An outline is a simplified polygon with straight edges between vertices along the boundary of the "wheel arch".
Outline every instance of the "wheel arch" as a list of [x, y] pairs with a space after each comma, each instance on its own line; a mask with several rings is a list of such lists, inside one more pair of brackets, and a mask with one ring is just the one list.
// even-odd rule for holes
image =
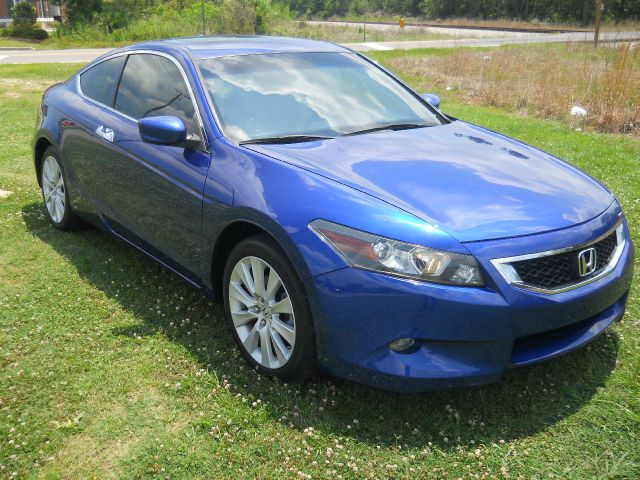
[[217, 234], [211, 235], [213, 240], [209, 243], [211, 250], [208, 264], [205, 271], [204, 285], [212, 292], [215, 301], [222, 302], [223, 275], [226, 259], [234, 245], [246, 238], [258, 234], [266, 234], [275, 242], [292, 265], [301, 282], [311, 314], [315, 335], [315, 343], [319, 358], [323, 358], [326, 350], [325, 343], [326, 334], [324, 328], [323, 314], [313, 285], [311, 272], [300, 251], [285, 228], [264, 213], [244, 207], [230, 208], [227, 220], [219, 223], [220, 227], [216, 230]]
[[243, 208], [241, 214], [223, 223], [212, 243], [208, 273], [206, 280], [216, 300], [222, 300], [222, 280], [226, 259], [234, 246], [243, 240], [255, 235], [266, 234], [276, 243], [284, 255], [292, 264], [302, 283], [311, 276], [307, 265], [294, 243], [284, 229], [272, 219], [261, 213], [253, 210]]
[[33, 152], [34, 150], [34, 156], [33, 158], [37, 181], [39, 186], [42, 187], [41, 182], [41, 170], [44, 153], [48, 148], [53, 147], [57, 154], [60, 159], [59, 150], [54, 142], [47, 136], [42, 134], [37, 137], [34, 143]]

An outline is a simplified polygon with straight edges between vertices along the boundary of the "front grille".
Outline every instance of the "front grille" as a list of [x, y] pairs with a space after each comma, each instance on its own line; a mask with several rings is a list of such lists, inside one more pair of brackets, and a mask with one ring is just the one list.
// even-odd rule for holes
[[613, 254], [617, 246], [617, 236], [615, 231], [613, 233], [597, 243], [592, 246], [596, 249], [597, 255], [597, 269], [598, 271], [606, 267], [610, 262]]
[[[511, 264], [516, 271], [523, 283], [536, 287], [548, 289], [554, 289], [584, 280], [601, 272], [610, 262], [617, 246], [617, 236], [615, 230], [611, 234], [595, 243], [566, 252], [513, 262]], [[581, 277], [578, 273], [578, 254], [586, 248], [594, 247], [596, 251], [596, 268], [589, 276]]]

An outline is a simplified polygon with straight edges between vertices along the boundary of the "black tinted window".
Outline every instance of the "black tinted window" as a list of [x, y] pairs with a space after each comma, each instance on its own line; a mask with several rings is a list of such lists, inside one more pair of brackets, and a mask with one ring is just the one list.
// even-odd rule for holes
[[171, 60], [157, 55], [147, 54], [130, 55], [124, 70], [116, 98], [115, 108], [119, 111], [136, 119], [147, 117], [164, 115], [175, 116], [183, 119], [190, 130], [193, 126], [195, 113], [192, 101], [189, 95], [187, 86], [178, 68]]
[[120, 56], [102, 62], [93, 67], [81, 74], [80, 79], [81, 89], [84, 95], [96, 101], [109, 106], [112, 106], [119, 77], [125, 56]]

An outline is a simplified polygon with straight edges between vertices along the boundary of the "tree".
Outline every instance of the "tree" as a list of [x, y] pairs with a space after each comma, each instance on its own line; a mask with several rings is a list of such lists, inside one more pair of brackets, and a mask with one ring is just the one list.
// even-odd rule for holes
[[96, 15], [100, 13], [103, 5], [102, 0], [65, 0], [64, 3], [66, 6], [66, 15], [68, 23], [72, 24], [79, 23], [91, 23]]
[[[455, 18], [527, 20], [539, 19], [554, 22], [579, 22], [586, 23], [593, 21], [594, 7], [594, 0], [368, 0], [368, 11], [373, 14], [378, 13], [387, 16], [421, 16], [431, 19], [440, 19]], [[278, 0], [289, 7], [290, 11], [302, 16], [320, 17], [345, 16], [350, 13], [362, 15], [364, 0]], [[606, 0], [606, 18], [614, 21], [640, 19], [640, 0]]]
[[12, 19], [13, 21], [13, 28], [17, 30], [26, 30], [35, 28], [37, 16], [35, 8], [29, 2], [23, 1], [16, 4], [13, 9]]

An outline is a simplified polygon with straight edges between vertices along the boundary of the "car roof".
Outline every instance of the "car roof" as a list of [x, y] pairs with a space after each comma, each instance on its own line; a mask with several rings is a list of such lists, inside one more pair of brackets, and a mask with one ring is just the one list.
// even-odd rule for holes
[[187, 50], [194, 59], [239, 55], [270, 53], [305, 52], [329, 52], [348, 53], [352, 51], [342, 46], [329, 43], [298, 38], [263, 36], [199, 36], [193, 37], [175, 38], [145, 43], [137, 46], [167, 46], [180, 47]]

